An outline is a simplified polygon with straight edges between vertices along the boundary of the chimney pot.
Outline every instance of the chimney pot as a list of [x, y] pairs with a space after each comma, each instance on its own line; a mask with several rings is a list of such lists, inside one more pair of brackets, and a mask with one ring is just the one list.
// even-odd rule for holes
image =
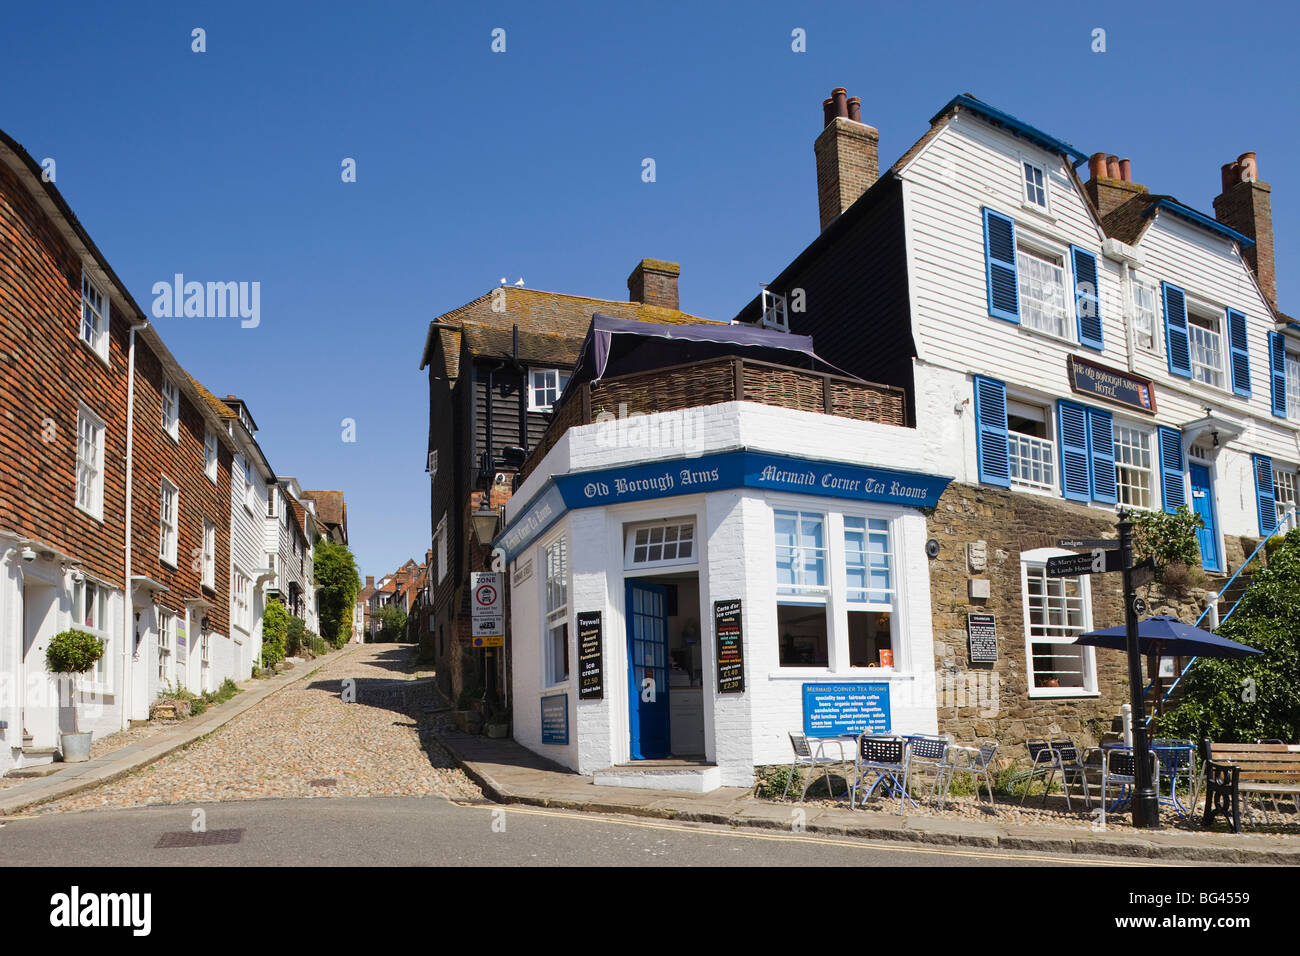
[[833, 98], [829, 97], [823, 101], [823, 109], [824, 127], [830, 125], [834, 118], [834, 102]]
[[1106, 160], [1106, 155], [1102, 152], [1098, 152], [1091, 155], [1089, 162], [1089, 168], [1090, 178], [1095, 180], [1106, 176], [1107, 169]]
[[832, 92], [832, 98], [834, 102], [834, 115], [840, 117], [848, 118], [847, 95], [847, 90], [844, 88], [835, 88]]
[[847, 101], [848, 113], [848, 118], [854, 122], [861, 122], [860, 103], [860, 97], [849, 97]]
[[1239, 168], [1239, 177], [1240, 181], [1253, 182], [1259, 179], [1256, 154], [1253, 152], [1247, 152], [1239, 156], [1236, 164]]
[[1107, 155], [1107, 177], [1113, 179], [1120, 179], [1120, 170], [1118, 157], [1114, 155]]
[[1131, 182], [1131, 164], [1130, 159], [1124, 158], [1119, 161], [1120, 173], [1120, 179], [1125, 182]]
[[1238, 164], [1234, 162], [1221, 165], [1221, 192], [1225, 192], [1239, 181], [1238, 170]]

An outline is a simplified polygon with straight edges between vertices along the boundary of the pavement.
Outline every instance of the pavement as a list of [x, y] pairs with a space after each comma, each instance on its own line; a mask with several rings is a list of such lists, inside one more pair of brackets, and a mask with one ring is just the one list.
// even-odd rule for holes
[[12, 815], [121, 778], [207, 736], [233, 719], [284, 688], [310, 676], [326, 664], [338, 660], [359, 645], [349, 644], [341, 651], [298, 665], [270, 679], [251, 679], [238, 685], [244, 691], [225, 703], [211, 707], [201, 715], [178, 722], [175, 727], [155, 735], [140, 743], [128, 745], [84, 762], [57, 764], [61, 769], [42, 777], [27, 778], [15, 783], [9, 778], [9, 785], [0, 791], [0, 817]]
[[1300, 866], [1300, 842], [1293, 837], [1258, 833], [1194, 832], [1177, 830], [1135, 831], [1126, 826], [1097, 830], [1081, 827], [1028, 825], [891, 814], [757, 799], [749, 788], [721, 788], [704, 795], [595, 785], [592, 778], [568, 771], [508, 739], [493, 739], [444, 730], [437, 738], [487, 796], [498, 803], [627, 815], [770, 830], [790, 830], [800, 827], [809, 834], [945, 846], [1040, 852], [1059, 856], [1120, 857], [1199, 863]]

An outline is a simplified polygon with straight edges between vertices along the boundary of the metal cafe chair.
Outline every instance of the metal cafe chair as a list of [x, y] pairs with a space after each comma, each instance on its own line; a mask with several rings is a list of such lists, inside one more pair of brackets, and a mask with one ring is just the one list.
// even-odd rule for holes
[[[1122, 748], [1108, 748], [1102, 750], [1101, 826], [1105, 826], [1107, 812], [1115, 810], [1127, 798], [1124, 791], [1136, 785], [1136, 755], [1134, 751]], [[1159, 773], [1160, 761], [1155, 752], [1151, 750], [1152, 776], [1158, 794], [1159, 792]], [[1108, 806], [1107, 790], [1110, 784], [1120, 784], [1122, 789], [1113, 806]]]
[[940, 806], [945, 805], [948, 799], [948, 790], [955, 772], [970, 773], [975, 784], [977, 801], [981, 800], [979, 787], [981, 776], [988, 790], [991, 803], [996, 807], [996, 801], [991, 781], [990, 773], [998, 745], [997, 741], [986, 741], [978, 748], [962, 746], [949, 746], [945, 758], [935, 782], [936, 788], [940, 789]]
[[897, 793], [900, 799], [900, 813], [903, 808], [904, 800], [911, 801], [916, 806], [907, 793], [905, 783], [908, 774], [911, 749], [907, 738], [890, 736], [873, 736], [864, 734], [858, 738], [858, 751], [854, 769], [854, 781], [851, 791], [850, 810], [856, 806], [857, 793], [870, 779], [870, 785], [865, 787], [863, 805], [878, 786], [892, 794]]
[[[833, 766], [846, 767], [850, 762], [844, 755], [842, 742], [837, 740], [827, 741], [818, 741], [815, 752], [806, 735], [788, 733], [794, 753], [794, 759], [787, 775], [786, 786], [781, 799], [785, 799], [790, 787], [790, 783], [797, 768], [806, 768], [808, 772], [807, 780], [798, 800], [803, 800], [815, 779], [819, 769], [824, 773], [829, 793], [834, 797], [833, 787], [829, 770]], [[840, 750], [840, 756], [836, 758], [827, 756], [825, 752], [826, 742], [836, 743]]]
[[[947, 737], [927, 735], [910, 735], [910, 757], [907, 776], [904, 781], [904, 786], [908, 787], [910, 776], [920, 771], [934, 771], [936, 784], [947, 759], [947, 753], [951, 745]], [[931, 797], [932, 799], [935, 787], [931, 787]]]
[[1091, 809], [1086, 767], [1078, 749], [1070, 738], [1058, 738], [1050, 740], [1030, 740], [1025, 743], [1033, 761], [1021, 800], [1022, 806], [1035, 776], [1045, 773], [1046, 779], [1043, 806], [1046, 806], [1052, 780], [1057, 772], [1061, 773], [1068, 810], [1072, 810], [1070, 787], [1074, 781], [1081, 782], [1086, 808]]

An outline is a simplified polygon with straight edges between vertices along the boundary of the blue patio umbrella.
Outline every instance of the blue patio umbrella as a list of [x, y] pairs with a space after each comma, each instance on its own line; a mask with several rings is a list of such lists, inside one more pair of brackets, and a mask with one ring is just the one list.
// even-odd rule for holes
[[[1264, 652], [1205, 630], [1188, 625], [1170, 615], [1158, 615], [1138, 622], [1139, 647], [1142, 654], [1168, 656], [1226, 658], [1239, 659]], [[1074, 644], [1127, 650], [1127, 631], [1124, 625], [1086, 632], [1077, 639]]]

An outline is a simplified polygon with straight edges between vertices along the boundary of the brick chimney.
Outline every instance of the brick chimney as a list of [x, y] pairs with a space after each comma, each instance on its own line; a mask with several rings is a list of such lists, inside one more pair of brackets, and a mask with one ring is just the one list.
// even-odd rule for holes
[[1271, 213], [1271, 186], [1259, 180], [1255, 153], [1249, 152], [1241, 155], [1235, 162], [1224, 165], [1221, 169], [1222, 192], [1213, 202], [1216, 219], [1221, 223], [1253, 239], [1255, 244], [1242, 252], [1243, 256], [1255, 273], [1262, 292], [1271, 306], [1277, 309], [1277, 298], [1273, 232]]
[[876, 129], [861, 122], [859, 97], [848, 97], [845, 88], [836, 88], [823, 104], [824, 129], [815, 141], [814, 150], [816, 156], [820, 225], [823, 230], [877, 181], [879, 176], [878, 133]]
[[1121, 159], [1116, 156], [1099, 152], [1093, 154], [1089, 160], [1090, 179], [1083, 185], [1101, 217], [1105, 216], [1134, 197], [1148, 192], [1147, 187], [1131, 182], [1131, 166], [1129, 158]]
[[680, 271], [679, 264], [661, 260], [643, 259], [633, 271], [627, 281], [630, 301], [677, 310], [679, 306], [678, 282]]
[[374, 576], [366, 576], [366, 587], [373, 589], [375, 580]]

